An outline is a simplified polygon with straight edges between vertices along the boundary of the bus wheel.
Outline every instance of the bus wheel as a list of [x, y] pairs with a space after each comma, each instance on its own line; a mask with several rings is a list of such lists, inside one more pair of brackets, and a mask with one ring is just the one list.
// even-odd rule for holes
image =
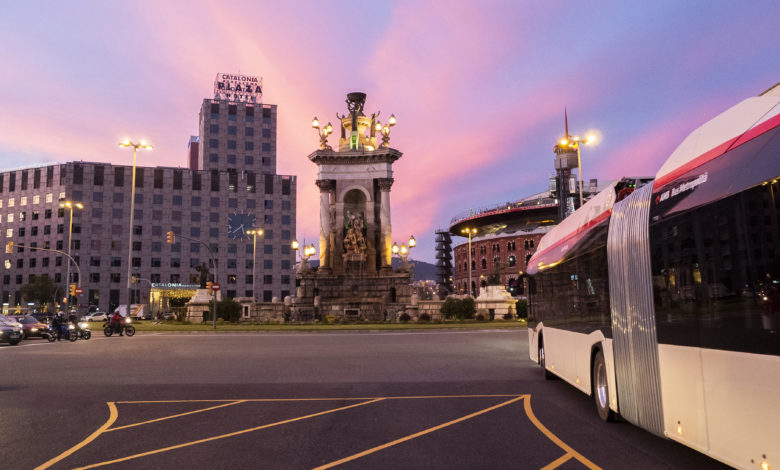
[[556, 376], [547, 370], [546, 367], [545, 354], [544, 343], [540, 341], [538, 353], [539, 363], [544, 372], [544, 378], [547, 380], [552, 380], [556, 378]]
[[607, 371], [604, 358], [602, 351], [598, 350], [594, 358], [592, 370], [592, 384], [594, 401], [600, 418], [605, 421], [615, 421], [615, 414], [609, 407], [609, 391], [607, 375]]

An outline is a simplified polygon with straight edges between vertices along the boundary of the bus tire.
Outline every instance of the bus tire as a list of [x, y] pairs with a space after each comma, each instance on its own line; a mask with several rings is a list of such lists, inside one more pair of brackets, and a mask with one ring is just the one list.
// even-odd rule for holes
[[556, 378], [556, 376], [547, 370], [546, 365], [544, 343], [540, 340], [539, 345], [538, 356], [539, 360], [539, 364], [544, 372], [544, 378], [547, 380], [552, 380]]
[[615, 413], [609, 408], [609, 390], [607, 370], [603, 354], [601, 350], [597, 350], [593, 360], [592, 371], [592, 394], [596, 408], [600, 418], [605, 421], [615, 421]]

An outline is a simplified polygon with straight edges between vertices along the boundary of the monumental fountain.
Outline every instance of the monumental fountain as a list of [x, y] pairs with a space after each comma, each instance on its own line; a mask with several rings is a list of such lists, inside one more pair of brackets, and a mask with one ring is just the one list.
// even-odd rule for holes
[[318, 168], [316, 183], [320, 191], [319, 267], [310, 269], [306, 260], [314, 250], [311, 246], [297, 268], [295, 314], [302, 317], [344, 320], [382, 321], [392, 319], [401, 311], [412, 306], [411, 269], [405, 261], [400, 269], [394, 270], [391, 263], [393, 252], [399, 250], [392, 240], [390, 194], [393, 183], [393, 165], [403, 154], [390, 146], [390, 131], [396, 120], [392, 114], [384, 122], [380, 122], [380, 111], [366, 116], [364, 109], [366, 97], [364, 93], [355, 92], [347, 95], [347, 114], [337, 115], [340, 136], [336, 150], [328, 144], [328, 138], [335, 128], [329, 123], [323, 126], [316, 117], [312, 124], [319, 134], [319, 149], [307, 156]]

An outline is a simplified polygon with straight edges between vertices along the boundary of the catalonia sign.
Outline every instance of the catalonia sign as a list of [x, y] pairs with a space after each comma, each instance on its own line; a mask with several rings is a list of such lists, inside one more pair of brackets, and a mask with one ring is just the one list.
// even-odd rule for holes
[[262, 103], [262, 77], [218, 73], [214, 83], [214, 95], [215, 99], [219, 99], [238, 102], [257, 103]]

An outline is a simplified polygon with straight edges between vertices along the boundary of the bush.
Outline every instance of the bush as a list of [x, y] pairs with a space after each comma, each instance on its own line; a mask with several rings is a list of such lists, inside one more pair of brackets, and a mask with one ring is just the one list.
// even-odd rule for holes
[[479, 322], [483, 322], [485, 321], [485, 317], [482, 313], [476, 315], [476, 321]]
[[516, 301], [516, 310], [518, 318], [527, 318], [528, 312], [528, 305], [526, 300], [521, 299]]
[[419, 315], [418, 322], [429, 322], [431, 321], [431, 317], [430, 314], [426, 313], [423, 313]]
[[412, 319], [411, 318], [408, 313], [404, 312], [399, 317], [399, 321], [402, 322], [408, 322]]
[[440, 310], [444, 317], [450, 319], [454, 318], [460, 320], [473, 318], [476, 311], [474, 300], [473, 298], [469, 297], [462, 299], [457, 299], [453, 297], [448, 297], [443, 304]]
[[242, 308], [240, 304], [231, 299], [226, 298], [221, 301], [217, 302], [217, 309], [218, 319], [223, 319], [230, 322], [238, 322], [241, 316], [241, 312]]
[[508, 314], [504, 314], [503, 317], [504, 320], [512, 320], [513, 317], [511, 313], [506, 313]]

